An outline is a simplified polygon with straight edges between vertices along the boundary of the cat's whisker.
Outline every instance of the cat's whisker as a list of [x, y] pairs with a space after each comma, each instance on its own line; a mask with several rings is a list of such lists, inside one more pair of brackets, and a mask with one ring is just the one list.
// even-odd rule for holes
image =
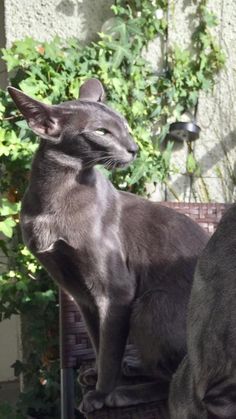
[[117, 157], [112, 153], [107, 153], [107, 155], [105, 156], [98, 156], [94, 158], [94, 155], [92, 159], [89, 159], [90, 155], [91, 157], [91, 153], [85, 153], [84, 152], [83, 157], [86, 157], [88, 160], [89, 161], [84, 164], [84, 168], [88, 168], [93, 166], [94, 165], [98, 164], [102, 164], [106, 166], [106, 167], [109, 170], [115, 167], [117, 159]]
[[105, 165], [106, 169], [109, 170], [110, 170], [111, 166], [111, 162], [109, 160]]
[[91, 156], [91, 154], [84, 155], [83, 153], [82, 159], [84, 158], [88, 160], [90, 161], [88, 162], [96, 162], [107, 158], [108, 157], [95, 156]]
[[114, 166], [115, 165], [115, 161], [113, 159], [109, 158], [108, 160], [107, 158], [106, 168], [109, 170], [111, 170]]
[[88, 160], [89, 161], [85, 163], [84, 167], [88, 166], [89, 164], [89, 166], [99, 164], [100, 164], [102, 159], [103, 162], [106, 162], [107, 158], [103, 158], [103, 159], [99, 157], [99, 158]]

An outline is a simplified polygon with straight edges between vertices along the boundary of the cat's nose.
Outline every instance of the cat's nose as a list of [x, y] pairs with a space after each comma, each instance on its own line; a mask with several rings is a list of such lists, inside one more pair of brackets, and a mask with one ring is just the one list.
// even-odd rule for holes
[[132, 156], [134, 158], [136, 155], [138, 151], [138, 147], [136, 143], [131, 143], [133, 144], [130, 144], [127, 150]]

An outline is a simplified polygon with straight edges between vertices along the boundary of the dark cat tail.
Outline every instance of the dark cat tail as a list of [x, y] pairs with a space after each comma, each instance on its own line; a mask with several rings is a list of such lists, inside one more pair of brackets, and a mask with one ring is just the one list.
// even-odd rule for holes
[[208, 419], [236, 419], [236, 382], [231, 379], [226, 378], [215, 384], [208, 390], [204, 400], [208, 413]]

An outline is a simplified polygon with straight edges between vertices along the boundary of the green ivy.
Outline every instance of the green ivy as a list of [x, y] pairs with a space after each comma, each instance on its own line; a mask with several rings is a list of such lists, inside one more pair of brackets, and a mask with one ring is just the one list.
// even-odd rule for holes
[[25, 416], [20, 413], [15, 412], [14, 406], [13, 408], [10, 404], [11, 403], [4, 402], [0, 402], [0, 419], [25, 419]]
[[[90, 77], [98, 77], [106, 87], [108, 104], [118, 110], [127, 118], [133, 135], [139, 146], [139, 154], [132, 166], [125, 171], [118, 171], [108, 174], [117, 188], [148, 196], [147, 184], [168, 181], [173, 143], [164, 144], [170, 121], [179, 119], [183, 112], [195, 107], [201, 90], [208, 90], [213, 87], [215, 76], [224, 65], [224, 56], [211, 33], [211, 28], [217, 25], [216, 17], [208, 10], [206, 1], [199, 1], [196, 16], [198, 23], [193, 34], [191, 53], [176, 46], [167, 52], [165, 71], [154, 73], [152, 68], [142, 55], [143, 49], [157, 36], [166, 39], [168, 34], [167, 10], [168, 0], [117, 0], [112, 7], [114, 15], [104, 26], [98, 42], [83, 46], [75, 39], [65, 41], [58, 38], [44, 43], [29, 38], [14, 43], [10, 49], [4, 49], [1, 53], [7, 65], [11, 85], [21, 89], [31, 96], [48, 103], [55, 103], [76, 98], [81, 83]], [[13, 314], [21, 314], [23, 327], [24, 359], [14, 364], [15, 375], [24, 374], [25, 390], [21, 395], [15, 412], [11, 412], [5, 404], [0, 406], [0, 415], [8, 410], [8, 419], [23, 419], [28, 412], [35, 417], [55, 419], [59, 417], [58, 308], [57, 288], [22, 243], [19, 228], [19, 218], [20, 202], [27, 183], [31, 161], [38, 144], [36, 137], [28, 128], [6, 91], [0, 89], [0, 231], [3, 235], [0, 244], [3, 256], [0, 256], [0, 319], [8, 318]], [[187, 160], [186, 172], [193, 174], [200, 170], [191, 152]]]

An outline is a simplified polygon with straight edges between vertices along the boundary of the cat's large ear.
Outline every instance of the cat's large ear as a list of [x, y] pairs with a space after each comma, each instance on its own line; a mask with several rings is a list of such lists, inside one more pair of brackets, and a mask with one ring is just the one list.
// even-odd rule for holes
[[79, 92], [79, 99], [81, 100], [85, 100], [99, 102], [104, 102], [105, 100], [105, 92], [102, 83], [97, 79], [93, 78], [86, 81], [86, 82], [81, 85]]
[[51, 105], [47, 105], [40, 102], [30, 97], [21, 91], [13, 87], [8, 87], [8, 91], [13, 100], [18, 108], [25, 118], [30, 128], [39, 136], [43, 138], [56, 141], [59, 137], [61, 132], [63, 121], [63, 114], [61, 110], [55, 106]]

